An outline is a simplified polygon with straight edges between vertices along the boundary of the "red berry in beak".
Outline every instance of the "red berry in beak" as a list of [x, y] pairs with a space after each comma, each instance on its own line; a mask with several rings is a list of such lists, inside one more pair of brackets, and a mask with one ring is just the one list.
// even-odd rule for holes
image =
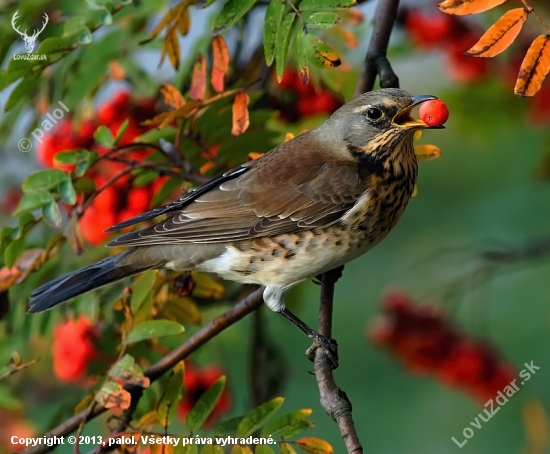
[[446, 105], [443, 101], [439, 100], [430, 100], [425, 102], [420, 106], [419, 113], [421, 120], [425, 123], [430, 126], [441, 126], [448, 120], [449, 116], [449, 111]]

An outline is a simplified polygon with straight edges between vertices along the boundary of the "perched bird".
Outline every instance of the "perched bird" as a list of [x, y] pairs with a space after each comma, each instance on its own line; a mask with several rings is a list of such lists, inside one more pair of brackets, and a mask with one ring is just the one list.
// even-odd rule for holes
[[121, 235], [107, 246], [129, 246], [128, 250], [56, 279], [39, 287], [32, 293], [29, 304], [29, 313], [44, 311], [83, 293], [150, 269], [193, 270], [216, 273], [224, 279], [265, 286], [264, 301], [270, 309], [283, 315], [299, 327], [337, 364], [336, 342], [319, 334], [299, 319], [285, 307], [284, 293], [294, 285], [344, 264], [363, 254], [384, 239], [400, 218], [411, 196], [417, 177], [417, 164], [413, 144], [414, 132], [419, 129], [439, 128], [411, 118], [411, 110], [422, 102], [438, 98], [429, 95], [413, 96], [401, 89], [382, 89], [360, 95], [340, 108], [320, 126], [280, 145], [259, 159], [244, 164], [191, 191], [178, 200], [111, 227], [108, 231], [113, 231], [166, 214], [166, 218], [153, 226]]

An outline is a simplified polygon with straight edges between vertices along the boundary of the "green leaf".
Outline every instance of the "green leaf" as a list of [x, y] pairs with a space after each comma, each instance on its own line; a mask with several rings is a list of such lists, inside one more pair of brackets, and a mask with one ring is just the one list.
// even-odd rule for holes
[[92, 151], [87, 155], [86, 159], [79, 163], [76, 168], [75, 173], [77, 176], [82, 177], [86, 172], [97, 160], [100, 154], [96, 151]]
[[341, 21], [340, 17], [336, 13], [332, 12], [314, 12], [304, 17], [304, 21], [307, 25], [308, 28], [315, 29], [331, 28]]
[[37, 209], [53, 201], [53, 195], [49, 191], [44, 189], [40, 189], [40, 190], [29, 192], [24, 193], [19, 202], [18, 206], [14, 212], [13, 216], [18, 216], [24, 213], [27, 213]]
[[161, 188], [154, 196], [150, 206], [158, 206], [162, 202], [171, 194], [175, 191], [179, 189], [181, 193], [181, 180], [174, 178], [170, 178]]
[[150, 382], [149, 378], [145, 377], [143, 371], [140, 366], [135, 363], [135, 359], [129, 354], [125, 354], [122, 358], [110, 367], [108, 375], [115, 380], [124, 384], [132, 384], [146, 388], [149, 386]]
[[11, 268], [15, 263], [18, 257], [20, 256], [24, 249], [25, 241], [24, 237], [22, 237], [9, 243], [6, 247], [4, 251], [4, 261], [6, 267]]
[[293, 12], [289, 12], [285, 17], [281, 25], [277, 34], [276, 47], [275, 51], [276, 53], [276, 72], [279, 80], [283, 77], [290, 39], [292, 27], [297, 15]]
[[62, 217], [61, 212], [58, 205], [56, 201], [52, 201], [42, 207], [42, 213], [45, 222], [49, 225], [53, 227], [59, 227], [62, 222]]
[[64, 202], [70, 205], [74, 205], [76, 202], [76, 191], [70, 178], [66, 180], [61, 182], [58, 186], [57, 191]]
[[130, 307], [133, 313], [135, 314], [150, 293], [152, 289], [156, 276], [156, 271], [150, 270], [141, 274], [135, 281], [130, 301]]
[[267, 65], [271, 65], [273, 63], [275, 56], [275, 49], [278, 31], [280, 27], [286, 7], [286, 2], [283, 0], [271, 0], [267, 8], [265, 17], [264, 28], [264, 53]]
[[289, 426], [297, 422], [303, 421], [311, 415], [312, 411], [311, 409], [301, 409], [281, 416], [271, 421], [262, 429], [261, 436], [264, 437], [271, 435], [274, 435], [282, 431]]
[[142, 171], [133, 179], [132, 184], [137, 187], [140, 186], [144, 186], [149, 184], [156, 180], [158, 177], [158, 173], [152, 170], [144, 170], [146, 171]]
[[87, 194], [91, 193], [96, 189], [96, 185], [94, 180], [90, 178], [84, 177], [78, 179], [73, 183], [75, 191], [80, 194], [80, 193]]
[[203, 450], [202, 448], [201, 454], [224, 454], [224, 451], [222, 447], [218, 445], [210, 444], [206, 444], [208, 445], [204, 445]]
[[43, 62], [42, 66], [47, 66], [51, 64], [56, 61], [64, 55], [72, 50], [73, 44], [71, 39], [60, 37], [51, 37], [43, 40], [40, 44], [38, 48], [35, 53], [38, 54], [48, 54], [48, 59], [44, 62]]
[[214, 21], [213, 29], [217, 34], [232, 27], [250, 10], [257, 0], [228, 0], [218, 14]]
[[7, 112], [21, 101], [25, 101], [29, 99], [35, 92], [37, 86], [41, 79], [41, 73], [32, 73], [21, 80], [21, 81], [12, 91], [6, 102], [4, 109]]
[[179, 334], [184, 331], [184, 327], [180, 324], [173, 321], [165, 320], [148, 320], [136, 325], [130, 332], [124, 343], [127, 344], [153, 338]]
[[355, 0], [302, 0], [299, 4], [300, 11], [331, 11], [339, 9], [346, 9], [356, 4]]
[[337, 53], [326, 43], [316, 36], [309, 33], [306, 37], [306, 41], [307, 45], [305, 50], [307, 59], [315, 66], [322, 68], [328, 68], [340, 66], [341, 61]]
[[114, 146], [114, 138], [110, 130], [106, 126], [102, 125], [96, 129], [93, 135], [96, 142], [100, 145], [106, 147], [110, 147]]
[[157, 416], [160, 423], [165, 427], [169, 426], [175, 414], [182, 390], [184, 369], [183, 362], [181, 362], [173, 369], [163, 389], [163, 394], [157, 406]]
[[100, 22], [104, 25], [111, 25], [113, 21], [113, 19], [111, 13], [106, 9], [105, 9], [100, 13], [99, 18]]
[[244, 417], [239, 415], [238, 417], [234, 417], [220, 422], [215, 426], [214, 431], [215, 435], [220, 436], [224, 436], [235, 433], [240, 423]]
[[88, 29], [87, 23], [87, 19], [84, 15], [79, 15], [70, 18], [64, 23], [62, 37], [68, 37], [73, 36], [81, 33], [84, 29]]
[[116, 137], [115, 137], [113, 145], [116, 146], [120, 143], [119, 142], [127, 129], [127, 128], [129, 124], [129, 120], [128, 118], [124, 120], [124, 121], [118, 130], [117, 133]]
[[247, 437], [260, 428], [261, 428], [264, 423], [268, 421], [271, 416], [275, 414], [284, 402], [284, 397], [277, 397], [260, 405], [244, 416], [238, 426], [236, 434], [237, 437]]
[[86, 28], [82, 30], [78, 36], [78, 42], [81, 44], [85, 45], [90, 44], [93, 40], [93, 36], [91, 32], [88, 28]]
[[296, 422], [291, 425], [284, 428], [281, 433], [281, 438], [286, 439], [293, 437], [296, 435], [301, 433], [306, 430], [314, 427], [316, 425], [312, 421], [306, 420]]
[[49, 190], [55, 188], [60, 183], [67, 180], [69, 178], [67, 173], [59, 169], [48, 169], [35, 172], [29, 175], [24, 181], [21, 186], [23, 191], [27, 192], [43, 190]]
[[226, 382], [226, 376], [221, 376], [202, 394], [188, 414], [185, 421], [185, 425], [190, 432], [195, 432], [202, 427], [202, 426], [216, 406], [223, 392]]

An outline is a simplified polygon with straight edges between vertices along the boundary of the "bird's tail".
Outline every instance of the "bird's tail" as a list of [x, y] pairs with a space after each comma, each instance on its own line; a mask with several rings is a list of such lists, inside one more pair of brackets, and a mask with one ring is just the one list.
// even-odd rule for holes
[[34, 290], [30, 297], [28, 313], [33, 313], [45, 311], [74, 297], [152, 268], [156, 268], [160, 264], [131, 259], [136, 249], [131, 249], [122, 253], [106, 258], [86, 267], [58, 278], [43, 285]]

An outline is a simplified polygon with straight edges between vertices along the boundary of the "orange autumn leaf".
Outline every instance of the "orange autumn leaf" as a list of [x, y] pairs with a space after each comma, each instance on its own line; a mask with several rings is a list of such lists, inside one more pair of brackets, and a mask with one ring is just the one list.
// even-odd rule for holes
[[203, 54], [200, 53], [194, 66], [191, 84], [190, 93], [190, 98], [196, 100], [200, 100], [204, 98], [206, 89], [206, 60]]
[[307, 437], [296, 440], [296, 444], [299, 448], [307, 453], [316, 454], [334, 454], [334, 451], [332, 447], [329, 443], [322, 439], [313, 437]]
[[469, 56], [482, 57], [493, 57], [499, 54], [508, 48], [519, 34], [524, 23], [528, 16], [528, 11], [523, 8], [516, 8], [507, 12], [497, 20], [478, 41], [475, 45], [470, 48], [465, 54]]
[[436, 159], [441, 155], [441, 151], [437, 146], [430, 144], [424, 144], [422, 145], [418, 145], [414, 147], [415, 152], [418, 161], [428, 161]]
[[166, 83], [161, 85], [160, 89], [161, 95], [162, 93], [164, 103], [176, 109], [180, 108], [186, 104], [186, 102], [182, 95], [177, 88], [170, 84]]
[[249, 95], [245, 91], [241, 91], [236, 95], [232, 110], [233, 119], [232, 124], [232, 129], [231, 133], [235, 136], [237, 136], [245, 132], [249, 125], [249, 113], [248, 109], [249, 99]]
[[225, 40], [219, 35], [213, 37], [212, 41], [213, 55], [213, 66], [211, 76], [211, 82], [212, 86], [217, 93], [224, 91], [224, 79], [229, 67], [230, 59], [228, 49]]
[[526, 54], [522, 63], [514, 89], [514, 93], [518, 96], [523, 97], [528, 96], [532, 96], [539, 91], [550, 69], [550, 35], [544, 34], [539, 36], [533, 41]]
[[250, 161], [255, 160], [263, 156], [264, 154], [265, 153], [254, 152], [250, 152], [247, 157], [247, 161]]
[[507, 0], [446, 0], [438, 4], [439, 9], [447, 14], [460, 15], [467, 15], [480, 13], [493, 8], [505, 2]]

